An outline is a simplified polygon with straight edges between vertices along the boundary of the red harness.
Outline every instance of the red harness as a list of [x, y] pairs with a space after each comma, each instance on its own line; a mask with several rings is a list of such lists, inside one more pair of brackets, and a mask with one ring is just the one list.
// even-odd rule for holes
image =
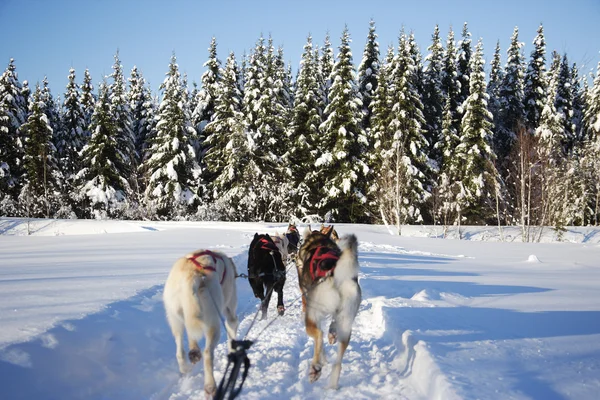
[[271, 252], [271, 251], [278, 252], [280, 252], [279, 251], [277, 247], [273, 241], [270, 241], [263, 237], [261, 237], [257, 244], [258, 248]]
[[[198, 253], [193, 254], [193, 255], [186, 258], [191, 261], [195, 264], [198, 269], [211, 271], [216, 272], [215, 268], [211, 266], [205, 266], [200, 264], [197, 260], [197, 258], [207, 255], [211, 256], [213, 260], [215, 266], [218, 258], [222, 260], [221, 256], [209, 250], [205, 250]], [[223, 275], [219, 284], [223, 284], [226, 274], [226, 267], [224, 262]]]
[[[323, 246], [317, 246], [310, 260], [309, 266], [309, 270], [312, 280], [315, 281], [319, 279], [324, 278], [333, 274], [336, 264], [340, 257], [337, 251], [329, 247]], [[333, 266], [329, 268], [324, 268], [326, 261], [328, 264], [333, 260]]]

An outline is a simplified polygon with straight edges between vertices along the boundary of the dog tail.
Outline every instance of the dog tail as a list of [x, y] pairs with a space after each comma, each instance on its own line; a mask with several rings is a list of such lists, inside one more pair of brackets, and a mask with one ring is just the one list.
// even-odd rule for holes
[[338, 285], [349, 280], [354, 280], [358, 278], [359, 267], [358, 260], [358, 242], [355, 234], [343, 236], [339, 243], [339, 246], [342, 251], [341, 255], [337, 263], [334, 275], [335, 281]]

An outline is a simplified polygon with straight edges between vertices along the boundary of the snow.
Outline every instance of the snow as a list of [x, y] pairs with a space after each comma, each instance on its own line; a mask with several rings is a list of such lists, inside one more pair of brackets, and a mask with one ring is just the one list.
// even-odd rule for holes
[[[256, 340], [248, 353], [252, 366], [240, 398], [249, 399], [528, 399], [596, 399], [600, 383], [600, 227], [568, 228], [563, 237], [567, 243], [555, 243], [555, 233], [546, 227], [541, 243], [519, 243], [521, 232], [516, 226], [502, 229], [507, 242], [499, 242], [498, 227], [460, 227], [465, 240], [441, 239], [443, 226], [402, 226], [403, 236], [391, 236], [383, 226], [335, 224], [339, 234], [355, 233], [359, 240], [360, 283], [363, 297], [348, 349], [343, 360], [339, 391], [326, 389], [335, 347], [325, 345], [326, 359], [322, 379], [311, 385], [307, 379], [313, 344], [304, 331], [294, 268], [290, 269], [284, 290], [286, 314], [277, 319], [273, 300], [267, 321], [258, 321], [248, 333], [257, 305], [246, 279], [238, 279], [239, 336]], [[0, 231], [0, 397], [4, 399], [204, 399], [202, 365], [195, 366], [191, 374], [180, 377], [174, 355], [174, 343], [165, 320], [161, 296], [166, 275], [175, 259], [197, 248], [215, 248], [232, 256], [240, 272], [246, 272], [247, 247], [255, 232], [283, 232], [288, 224], [250, 223], [57, 220], [1, 218]], [[215, 378], [220, 381], [226, 363], [224, 334], [215, 354]], [[456, 227], [449, 227], [449, 237], [457, 237]]]

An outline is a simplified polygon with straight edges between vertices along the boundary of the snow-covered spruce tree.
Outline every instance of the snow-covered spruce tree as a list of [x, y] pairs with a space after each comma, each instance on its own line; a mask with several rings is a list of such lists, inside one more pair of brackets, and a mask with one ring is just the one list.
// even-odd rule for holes
[[[325, 38], [323, 47], [321, 49], [321, 55], [318, 64], [321, 78], [320, 82], [322, 99], [322, 108], [324, 111], [330, 101], [329, 98], [332, 82], [331, 74], [333, 70], [335, 62], [334, 51], [330, 39], [329, 33], [327, 33]], [[324, 121], [326, 117], [324, 114]]]
[[[196, 149], [199, 163], [202, 163], [202, 159], [207, 150], [206, 144], [207, 142], [207, 133], [204, 128], [210, 122], [214, 112], [217, 93], [219, 82], [221, 78], [221, 62], [217, 57], [217, 45], [216, 38], [213, 37], [208, 48], [209, 56], [208, 60], [202, 65], [207, 68], [201, 78], [201, 85], [193, 102], [195, 106], [192, 113], [192, 123], [197, 131], [199, 138], [199, 148]], [[206, 175], [204, 179], [208, 182], [212, 181], [215, 177]], [[203, 172], [209, 172], [210, 170], [205, 168]]]
[[94, 93], [94, 89], [91, 76], [87, 68], [84, 73], [84, 78], [83, 82], [81, 86], [81, 93], [80, 102], [82, 110], [84, 117], [84, 135], [88, 141], [91, 136], [91, 132], [90, 125], [96, 102], [96, 97]]
[[28, 114], [25, 101], [22, 95], [22, 86], [18, 79], [14, 60], [11, 59], [6, 69], [0, 77], [0, 215], [17, 216], [17, 197], [21, 189], [20, 179], [23, 172], [23, 137], [19, 130], [20, 126], [25, 122]]
[[[493, 140], [493, 147], [496, 154], [501, 171], [505, 171], [506, 171], [508, 162], [507, 158], [513, 146], [517, 136], [517, 131], [525, 122], [525, 117], [523, 107], [523, 96], [524, 62], [521, 50], [523, 43], [519, 42], [518, 37], [518, 27], [515, 27], [511, 39], [511, 43], [507, 51], [507, 62], [504, 69], [504, 77], [500, 89], [500, 108], [497, 123], [498, 127]], [[503, 176], [507, 175], [503, 172]]]
[[125, 203], [131, 188], [123, 172], [126, 170], [124, 165], [129, 161], [121, 152], [118, 146], [116, 128], [111, 112], [111, 105], [107, 83], [105, 81], [100, 85], [98, 98], [92, 118], [91, 128], [92, 136], [82, 151], [84, 168], [77, 174], [76, 181], [79, 187], [77, 201], [83, 217], [91, 217], [97, 219], [122, 218], [126, 207]]
[[574, 148], [580, 148], [583, 144], [584, 137], [583, 132], [583, 116], [585, 104], [585, 92], [581, 85], [582, 79], [579, 75], [579, 71], [577, 66], [574, 62], [571, 69], [571, 92], [573, 101], [572, 102], [572, 112], [571, 123], [574, 133]]
[[252, 154], [254, 144], [251, 133], [246, 130], [244, 115], [242, 111], [242, 94], [239, 77], [241, 73], [238, 69], [234, 53], [230, 53], [225, 66], [215, 101], [215, 112], [211, 121], [205, 126], [208, 132], [209, 148], [205, 158], [206, 166], [216, 178], [208, 185], [209, 191], [209, 198], [201, 218], [209, 217], [232, 221], [248, 221], [254, 218], [254, 189], [248, 184], [255, 174], [256, 164]]
[[456, 149], [460, 143], [458, 132], [455, 127], [454, 118], [451, 108], [451, 102], [450, 97], [446, 97], [446, 102], [443, 110], [442, 129], [442, 133], [438, 148], [441, 155], [441, 161], [437, 178], [435, 197], [434, 210], [436, 216], [444, 226], [444, 236], [446, 236], [448, 227], [456, 222], [459, 215], [460, 207], [459, 201], [462, 190], [462, 186], [460, 180], [460, 176], [462, 161], [457, 155]]
[[443, 110], [444, 104], [442, 82], [444, 49], [441, 43], [438, 24], [436, 25], [432, 37], [432, 43], [428, 48], [429, 54], [425, 57], [426, 65], [424, 71], [423, 111], [425, 119], [426, 138], [429, 144], [428, 155], [436, 163], [438, 167], [441, 162], [441, 155], [435, 145], [440, 141], [441, 137]]
[[110, 76], [113, 80], [109, 88], [110, 110], [110, 115], [114, 123], [116, 137], [116, 141], [118, 149], [124, 159], [125, 163], [121, 172], [122, 176], [130, 178], [130, 185], [134, 191], [137, 191], [136, 184], [136, 176], [135, 172], [138, 165], [136, 162], [138, 158], [135, 152], [135, 141], [132, 130], [131, 113], [127, 96], [126, 83], [123, 72], [123, 68], [120, 61], [118, 50], [114, 57], [115, 61], [112, 67], [113, 72]]
[[81, 96], [79, 86], [76, 82], [75, 70], [72, 67], [69, 72], [68, 81], [64, 98], [61, 121], [61, 129], [55, 136], [54, 141], [57, 153], [56, 155], [60, 169], [63, 175], [64, 181], [64, 185], [62, 189], [63, 196], [68, 199], [70, 204], [75, 207], [74, 200], [71, 195], [76, 191], [75, 182], [75, 177], [83, 166], [80, 152], [87, 142], [88, 138], [85, 134], [85, 116], [80, 101]]
[[553, 65], [550, 70], [550, 76], [545, 104], [540, 120], [540, 124], [536, 131], [536, 135], [539, 139], [538, 153], [540, 161], [539, 176], [541, 188], [539, 201], [535, 208], [536, 220], [541, 227], [554, 223], [560, 230], [564, 222], [561, 217], [562, 209], [561, 205], [562, 201], [561, 193], [563, 193], [562, 180], [565, 155], [563, 145], [564, 133], [561, 114], [557, 112], [554, 101], [557, 93], [560, 57], [555, 53]]
[[43, 82], [43, 86], [41, 95], [42, 97], [42, 102], [46, 108], [43, 111], [47, 116], [50, 126], [53, 131], [53, 139], [55, 142], [56, 147], [56, 141], [59, 134], [63, 128], [61, 124], [62, 122], [60, 116], [60, 99], [55, 99], [52, 94], [50, 89], [49, 84], [47, 77], [44, 77]]
[[310, 215], [317, 214], [317, 203], [319, 199], [319, 193], [320, 185], [316, 178], [314, 166], [317, 152], [319, 153], [321, 114], [319, 92], [319, 83], [317, 79], [317, 61], [312, 42], [312, 38], [309, 34], [302, 56], [295, 87], [295, 100], [290, 128], [288, 132], [290, 147], [288, 156], [293, 186], [293, 201], [296, 205], [297, 209], [296, 217], [300, 218]]
[[394, 155], [392, 147], [394, 133], [391, 129], [390, 124], [392, 117], [391, 96], [390, 89], [392, 81], [391, 77], [394, 66], [394, 49], [390, 44], [383, 64], [379, 72], [379, 83], [370, 105], [372, 118], [370, 132], [373, 142], [373, 149], [369, 154], [368, 165], [371, 178], [368, 182], [367, 190], [369, 207], [374, 215], [378, 215], [380, 222], [388, 224], [387, 215], [393, 210], [394, 202], [394, 194], [390, 189], [393, 185], [393, 176], [385, 166], [391, 162], [390, 158]]
[[504, 76], [504, 71], [501, 64], [500, 43], [498, 40], [490, 66], [490, 70], [489, 79], [487, 87], [487, 92], [489, 96], [488, 110], [492, 113], [494, 122], [494, 129], [493, 127], [494, 136], [496, 136], [498, 127], [499, 110], [501, 106], [500, 101], [500, 90]]
[[[375, 26], [375, 22], [371, 20], [366, 44], [363, 53], [363, 57], [358, 68], [358, 74], [359, 92], [361, 95], [363, 103], [363, 114], [362, 127], [370, 138], [368, 134], [370, 129], [371, 115], [370, 104], [373, 98], [378, 85], [380, 63], [379, 59], [380, 55], [379, 46]], [[373, 148], [371, 139], [369, 142], [369, 149]]]
[[459, 223], [464, 219], [467, 223], [478, 224], [493, 221], [494, 209], [499, 177], [494, 167], [494, 154], [491, 147], [492, 131], [492, 116], [487, 107], [488, 98], [485, 78], [482, 40], [480, 39], [471, 60], [470, 93], [464, 104], [464, 115], [461, 124], [460, 142], [456, 148], [455, 156], [462, 161], [459, 174], [462, 190], [458, 195], [459, 208]]
[[316, 168], [320, 170], [324, 178], [319, 207], [321, 215], [330, 214], [338, 222], [355, 222], [364, 221], [366, 217], [365, 176], [368, 171], [368, 167], [361, 159], [361, 151], [366, 145], [366, 138], [361, 126], [361, 113], [362, 103], [358, 89], [350, 45], [350, 36], [346, 26], [342, 34], [338, 56], [331, 75], [332, 86], [329, 95], [329, 103], [325, 111], [327, 118], [320, 127], [322, 133], [321, 148], [322, 152], [315, 164]]
[[163, 91], [163, 97], [158, 109], [156, 129], [156, 135], [150, 140], [150, 157], [143, 163], [142, 170], [146, 174], [147, 185], [144, 195], [144, 201], [149, 217], [164, 219], [184, 220], [196, 211], [199, 201], [197, 194], [201, 172], [191, 141], [196, 136], [196, 130], [191, 126], [190, 113], [183, 98], [187, 95], [182, 86], [181, 79], [175, 55], [173, 55], [165, 79], [159, 88]]
[[584, 163], [584, 167], [587, 177], [587, 190], [590, 194], [588, 208], [590, 211], [589, 223], [597, 227], [600, 222], [600, 63], [598, 63], [596, 74], [593, 85], [586, 97], [586, 100], [583, 123], [585, 132]]
[[563, 129], [563, 137], [561, 141], [564, 153], [569, 154], [573, 147], [575, 140], [575, 129], [572, 123], [573, 107], [573, 93], [571, 89], [572, 80], [569, 63], [566, 54], [564, 54], [558, 71], [558, 75], [556, 85], [556, 95], [554, 104], [557, 112], [560, 116]]
[[276, 67], [274, 49], [271, 38], [266, 47], [264, 43], [264, 39], [261, 36], [251, 56], [247, 71], [246, 84], [244, 95], [244, 108], [248, 129], [252, 136], [252, 163], [256, 164], [256, 169], [253, 176], [249, 176], [247, 184], [250, 188], [254, 200], [253, 207], [253, 220], [278, 220], [283, 219], [280, 215], [282, 197], [279, 191], [286, 180], [283, 175], [282, 161], [281, 157], [286, 148], [285, 143], [285, 129], [289, 121], [285, 120], [288, 112], [285, 106], [278, 101], [278, 88], [275, 83]]
[[233, 51], [227, 59], [216, 93], [214, 113], [211, 121], [204, 127], [207, 134], [206, 144], [207, 151], [204, 157], [204, 165], [210, 171], [204, 175], [215, 177], [207, 185], [204, 213], [200, 218], [209, 217], [213, 214], [217, 219], [236, 220], [237, 212], [231, 211], [236, 209], [239, 199], [225, 198], [228, 191], [235, 185], [236, 181], [241, 180], [241, 172], [245, 163], [243, 156], [236, 158], [242, 151], [237, 148], [233, 148], [233, 143], [238, 143], [232, 138], [242, 136], [245, 140], [245, 127], [244, 116], [242, 112], [242, 93], [240, 85], [240, 73]]
[[29, 119], [20, 127], [25, 138], [24, 145], [24, 164], [23, 185], [19, 197], [19, 206], [23, 216], [38, 218], [52, 218], [62, 207], [69, 208], [69, 206], [62, 203], [61, 197], [62, 176], [56, 158], [56, 150], [52, 141], [53, 134], [48, 117], [45, 113], [48, 108], [44, 101], [44, 95], [38, 84], [32, 98]]
[[430, 175], [430, 161], [427, 154], [428, 144], [424, 135], [425, 123], [423, 113], [423, 107], [416, 85], [416, 69], [411, 42], [402, 31], [399, 40], [398, 52], [392, 64], [390, 79], [390, 103], [392, 107], [389, 129], [393, 135], [391, 143], [384, 144], [383, 149], [388, 149], [387, 160], [382, 167], [383, 173], [387, 173], [383, 189], [389, 193], [387, 197], [391, 202], [386, 208], [388, 223], [396, 226], [399, 235], [401, 231], [401, 225], [408, 223], [421, 223], [426, 215], [424, 206], [431, 194], [428, 179]]
[[461, 114], [458, 109], [461, 105], [460, 94], [461, 89], [460, 82], [458, 79], [457, 62], [457, 53], [454, 36], [454, 32], [450, 28], [446, 43], [446, 48], [444, 56], [442, 76], [442, 90], [449, 103], [448, 111], [450, 120], [452, 125], [452, 129], [457, 135], [460, 130]]
[[542, 25], [537, 29], [537, 34], [533, 41], [534, 48], [530, 55], [530, 59], [524, 79], [524, 93], [523, 106], [525, 114], [526, 125], [527, 131], [532, 131], [538, 128], [545, 101], [547, 87], [546, 74], [546, 44]]
[[131, 71], [129, 79], [129, 90], [127, 94], [128, 103], [131, 114], [131, 129], [134, 140], [136, 160], [136, 165], [140, 165], [143, 160], [146, 149], [146, 142], [147, 138], [150, 134], [153, 124], [154, 113], [151, 106], [152, 102], [152, 95], [141, 72], [134, 66]]
[[[470, 86], [471, 64], [472, 51], [471, 42], [471, 34], [468, 29], [466, 21], [462, 30], [462, 37], [458, 44], [457, 67], [457, 78], [460, 85], [460, 93], [458, 97], [458, 102], [460, 108], [470, 93]], [[459, 110], [462, 118], [465, 111], [461, 108]]]

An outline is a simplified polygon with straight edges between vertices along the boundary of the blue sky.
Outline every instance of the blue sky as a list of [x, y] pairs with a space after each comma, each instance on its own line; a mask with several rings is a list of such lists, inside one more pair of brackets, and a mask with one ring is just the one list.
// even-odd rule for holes
[[20, 80], [29, 80], [32, 86], [47, 74], [54, 95], [62, 94], [66, 85], [69, 67], [76, 68], [78, 82], [82, 80], [84, 68], [89, 68], [96, 88], [104, 75], [110, 74], [117, 48], [127, 77], [136, 64], [156, 92], [167, 71], [171, 55], [175, 51], [181, 71], [187, 72], [189, 82], [200, 80], [208, 54], [207, 50], [212, 36], [217, 37], [219, 58], [224, 61], [231, 50], [238, 56], [252, 48], [261, 34], [273, 37], [275, 45], [283, 45], [286, 59], [296, 71], [307, 35], [311, 33], [316, 44], [322, 44], [326, 33], [330, 33], [336, 54], [343, 27], [347, 24], [353, 41], [352, 46], [355, 64], [360, 63], [371, 17], [375, 20], [382, 55], [390, 43], [396, 45], [401, 27], [414, 32], [422, 53], [426, 54], [435, 24], [439, 24], [444, 42], [449, 28], [453, 27], [458, 41], [463, 23], [467, 21], [474, 44], [479, 37], [483, 37], [486, 60], [490, 60], [497, 40], [500, 40], [504, 64], [506, 51], [514, 27], [519, 26], [519, 40], [525, 43], [525, 54], [528, 59], [539, 22], [544, 24], [548, 55], [554, 48], [561, 53], [567, 52], [570, 61], [585, 64], [584, 72], [595, 69], [600, 57], [600, 0], [573, 0], [569, 2], [549, 0], [505, 0], [501, 1], [473, 0], [370, 1], [312, 0], [291, 1], [229, 0], [169, 0], [0, 0], [0, 69], [4, 69], [10, 58], [14, 58]]

